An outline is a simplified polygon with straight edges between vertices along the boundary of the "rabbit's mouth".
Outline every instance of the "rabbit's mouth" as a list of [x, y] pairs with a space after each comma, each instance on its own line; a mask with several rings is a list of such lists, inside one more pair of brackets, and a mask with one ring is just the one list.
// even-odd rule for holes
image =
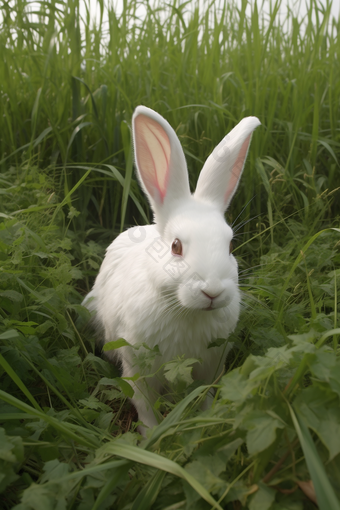
[[221, 300], [214, 300], [217, 298], [212, 298], [209, 305], [207, 306], [202, 307], [202, 310], [206, 311], [210, 311], [217, 310], [219, 309], [228, 307], [231, 301], [231, 297], [225, 297]]
[[203, 311], [208, 311], [215, 310], [216, 308], [212, 306], [212, 304], [209, 305], [211, 306], [203, 308]]
[[211, 312], [228, 307], [233, 299], [233, 293], [236, 293], [235, 285], [232, 281], [229, 286], [225, 285], [219, 288], [210, 286], [210, 288], [203, 287], [200, 285], [193, 288], [188, 285], [182, 284], [179, 288], [175, 290], [176, 294], [176, 299], [183, 308], [195, 310], [198, 312], [207, 311]]

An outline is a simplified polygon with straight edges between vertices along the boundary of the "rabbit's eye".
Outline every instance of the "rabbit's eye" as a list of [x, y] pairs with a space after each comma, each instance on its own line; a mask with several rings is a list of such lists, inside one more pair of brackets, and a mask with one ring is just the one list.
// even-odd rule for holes
[[182, 245], [181, 241], [177, 238], [173, 241], [172, 246], [172, 254], [177, 255], [182, 255]]
[[229, 254], [231, 254], [233, 250], [233, 241], [231, 241], [229, 247]]

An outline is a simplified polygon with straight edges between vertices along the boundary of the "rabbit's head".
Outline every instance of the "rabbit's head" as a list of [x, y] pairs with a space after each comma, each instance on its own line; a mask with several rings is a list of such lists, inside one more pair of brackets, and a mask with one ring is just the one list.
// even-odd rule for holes
[[154, 213], [154, 218], [159, 237], [157, 241], [167, 252], [166, 263], [163, 267], [161, 287], [172, 289], [181, 305], [187, 309], [205, 310], [209, 311], [228, 306], [233, 302], [239, 303], [237, 263], [231, 252], [232, 230], [225, 220], [224, 214], [236, 190], [249, 148], [252, 132], [260, 123], [256, 117], [245, 118], [224, 138], [207, 159], [200, 174], [194, 194], [190, 193], [188, 175], [185, 157], [177, 135], [166, 120], [154, 111], [143, 106], [138, 106], [133, 115], [133, 136], [137, 171], [142, 186], [149, 200]]

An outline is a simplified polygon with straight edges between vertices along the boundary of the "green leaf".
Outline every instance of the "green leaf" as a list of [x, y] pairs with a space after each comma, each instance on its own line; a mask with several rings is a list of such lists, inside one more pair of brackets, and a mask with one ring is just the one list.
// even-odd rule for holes
[[87, 398], [78, 400], [80, 404], [82, 404], [85, 408], [97, 410], [102, 410], [106, 411], [110, 409], [110, 407], [106, 404], [102, 402], [97, 398], [93, 395], [91, 395]]
[[119, 377], [111, 378], [106, 378], [108, 377], [101, 378], [98, 384], [98, 387], [103, 386], [113, 386], [118, 387], [121, 389], [125, 396], [132, 398], [134, 394], [134, 391], [130, 384], [126, 381], [129, 380], [135, 380], [138, 378], [138, 374], [135, 374], [133, 377], [129, 378], [123, 378]]
[[123, 391], [124, 395], [130, 398], [132, 398], [134, 394], [134, 391], [130, 384], [124, 379], [122, 378], [115, 378], [114, 380], [121, 389]]
[[236, 501], [240, 501], [243, 507], [246, 507], [246, 504], [249, 492], [249, 488], [243, 480], [239, 480], [234, 483], [233, 482], [229, 483], [227, 481], [227, 486], [228, 492], [223, 501], [225, 503]]
[[69, 473], [70, 467], [69, 465], [56, 459], [55, 459], [45, 463], [44, 469], [44, 473], [41, 479], [41, 482], [44, 483], [48, 481], [53, 481], [58, 478], [67, 477], [65, 476]]
[[259, 483], [259, 489], [252, 497], [249, 504], [249, 510], [269, 510], [271, 506], [275, 499], [276, 491], [262, 483]]
[[193, 382], [192, 373], [193, 365], [200, 362], [197, 359], [191, 358], [178, 357], [178, 358], [169, 362], [164, 365], [164, 375], [167, 380], [175, 387], [182, 389], [188, 386]]
[[[32, 483], [28, 488], [24, 490], [20, 504], [15, 506], [12, 510], [51, 510], [55, 508], [55, 496], [49, 487]], [[64, 504], [60, 506], [60, 510], [66, 510], [66, 503], [64, 500]]]
[[313, 329], [312, 328], [309, 332], [300, 334], [289, 335], [288, 338], [292, 340], [296, 345], [307, 342], [309, 343], [314, 342], [314, 341], [318, 336], [317, 332]]
[[285, 427], [284, 422], [274, 415], [258, 410], [249, 412], [242, 422], [241, 427], [248, 430], [246, 437], [247, 448], [250, 455], [256, 455], [269, 447], [276, 439], [276, 429]]
[[240, 369], [236, 369], [222, 377], [221, 382], [221, 395], [222, 399], [228, 400], [233, 402], [240, 403], [244, 402], [247, 398], [251, 396], [253, 390], [257, 385], [256, 383], [250, 382], [246, 376], [240, 373]]
[[0, 493], [4, 492], [7, 486], [13, 482], [19, 477], [16, 473], [24, 459], [24, 449], [21, 437], [17, 436], [7, 436], [4, 429], [0, 428]]
[[[201, 460], [196, 460], [190, 463], [185, 466], [186, 471], [205, 488], [211, 494], [221, 494], [225, 488], [225, 480], [224, 480], [218, 476], [225, 468], [225, 463], [217, 459], [213, 456], [208, 456]], [[191, 504], [199, 498], [197, 491], [193, 492], [193, 486], [185, 487], [185, 492]]]
[[251, 372], [257, 368], [258, 364], [255, 356], [251, 355], [249, 356], [248, 356], [243, 364], [239, 369], [239, 373], [243, 376], [248, 377]]
[[199, 457], [213, 454], [212, 452], [225, 462], [225, 465], [230, 459], [235, 451], [244, 441], [242, 438], [238, 438], [230, 442], [230, 431], [222, 438], [218, 437], [207, 439], [197, 451], [194, 457]]
[[23, 299], [23, 295], [16, 291], [12, 290], [5, 290], [7, 291], [2, 291], [0, 292], [0, 296], [3, 297], [10, 299], [11, 301], [20, 303]]
[[337, 365], [338, 371], [340, 368], [340, 360], [337, 360], [334, 352], [330, 352], [319, 349], [312, 358], [310, 358], [308, 364], [313, 375], [320, 380], [328, 382], [330, 381], [332, 371]]
[[105, 343], [102, 349], [104, 352], [114, 350], [124, 346], [131, 346], [125, 339], [121, 338], [117, 339], [117, 340]]
[[306, 425], [315, 431], [329, 451], [329, 460], [331, 460], [340, 453], [340, 410], [338, 397], [334, 399], [334, 394], [327, 388], [320, 388], [312, 386], [303, 391], [295, 400], [294, 405], [299, 412], [299, 416], [303, 419]]
[[11, 329], [1, 334], [0, 335], [0, 340], [9, 340], [20, 337], [18, 331], [14, 330], [15, 329]]
[[76, 479], [72, 478], [69, 473], [71, 466], [56, 459], [44, 463], [44, 471], [39, 484], [32, 483], [23, 493], [21, 505], [14, 507], [18, 510], [24, 509], [35, 510], [41, 510], [54, 509], [67, 510], [67, 497], [77, 483]]
[[209, 343], [207, 347], [209, 349], [215, 347], [219, 347], [224, 344], [228, 341], [226, 338], [217, 338], [217, 339]]

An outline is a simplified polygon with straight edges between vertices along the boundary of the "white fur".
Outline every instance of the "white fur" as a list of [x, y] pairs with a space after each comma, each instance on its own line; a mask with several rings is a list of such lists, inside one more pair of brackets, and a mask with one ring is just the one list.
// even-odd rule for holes
[[[138, 176], [154, 211], [156, 224], [132, 228], [119, 235], [109, 247], [93, 288], [85, 300], [85, 306], [94, 311], [97, 324], [103, 331], [105, 343], [122, 337], [133, 346], [143, 342], [152, 349], [158, 344], [160, 353], [144, 375], [158, 373], [153, 377], [139, 379], [132, 383], [135, 393], [132, 401], [138, 411], [139, 419], [149, 428], [158, 423], [152, 406], [165, 383], [160, 367], [177, 356], [200, 358], [203, 363], [194, 365], [193, 376], [211, 384], [222, 370], [227, 353], [224, 346], [207, 349], [208, 343], [217, 338], [227, 338], [237, 324], [240, 307], [237, 261], [229, 251], [229, 245], [233, 235], [232, 229], [226, 224], [223, 213], [236, 189], [248, 150], [252, 131], [261, 123], [254, 117], [245, 118], [219, 145], [217, 157], [211, 154], [202, 170], [195, 195], [190, 194], [185, 158], [177, 136], [168, 123], [157, 113], [140, 105], [133, 115], [133, 132]], [[135, 350], [129, 347], [122, 347], [116, 353], [123, 369], [123, 377], [131, 377], [144, 371], [138, 363], [138, 355], [143, 349]], [[183, 256], [171, 254], [171, 246], [175, 238], [182, 240]]]

